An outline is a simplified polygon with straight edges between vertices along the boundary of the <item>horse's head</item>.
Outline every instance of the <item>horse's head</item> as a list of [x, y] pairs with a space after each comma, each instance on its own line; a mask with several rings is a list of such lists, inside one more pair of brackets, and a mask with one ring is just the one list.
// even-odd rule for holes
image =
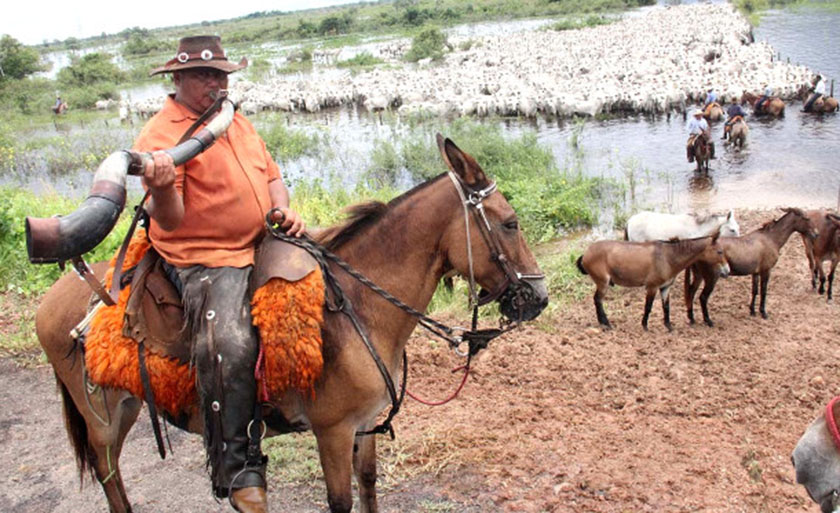
[[796, 482], [804, 486], [812, 500], [818, 504], [823, 513], [830, 513], [837, 510], [840, 505], [840, 451], [838, 447], [840, 439], [836, 438], [837, 424], [835, 406], [840, 406], [836, 398], [828, 404], [824, 414], [813, 421], [796, 444], [790, 459], [795, 469]]
[[736, 237], [740, 236], [740, 229], [739, 225], [735, 219], [734, 210], [730, 210], [720, 228], [720, 235], [724, 237]]
[[720, 229], [708, 238], [710, 238], [709, 243], [703, 250], [698, 260], [708, 265], [712, 266], [715, 272], [719, 277], [726, 278], [730, 273], [730, 268], [723, 248], [719, 241], [721, 234]]
[[496, 190], [495, 183], [488, 180], [485, 174], [473, 157], [459, 149], [451, 140], [438, 134], [437, 141], [443, 159], [450, 169], [449, 176], [463, 206], [463, 215], [453, 216], [442, 238], [442, 249], [445, 253], [448, 265], [470, 280], [471, 294], [475, 293], [472, 284], [479, 284], [483, 289], [477, 298], [479, 304], [486, 304], [496, 299], [500, 302], [501, 311], [508, 319], [516, 321], [534, 319], [549, 302], [544, 276], [522, 234], [516, 214], [501, 193]]
[[818, 234], [818, 230], [809, 217], [799, 208], [792, 207], [782, 209], [786, 214], [792, 216], [793, 221], [793, 229], [803, 235], [813, 240], [817, 238]]

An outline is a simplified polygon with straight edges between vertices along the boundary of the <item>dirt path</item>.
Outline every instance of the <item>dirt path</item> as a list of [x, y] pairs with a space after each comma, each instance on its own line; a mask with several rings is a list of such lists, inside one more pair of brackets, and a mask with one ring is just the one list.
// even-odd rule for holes
[[[389, 454], [380, 506], [387, 512], [482, 512], [486, 511], [563, 512], [817, 512], [795, 480], [789, 454], [805, 427], [840, 387], [837, 341], [840, 333], [840, 307], [811, 292], [801, 243], [795, 234], [786, 246], [769, 284], [768, 321], [748, 316], [750, 278], [737, 277], [719, 283], [710, 305], [716, 328], [686, 325], [681, 290], [672, 291], [673, 334], [664, 331], [659, 303], [655, 303], [648, 334], [639, 327], [644, 300], [642, 291], [614, 288], [608, 293], [606, 308], [616, 329], [605, 334], [597, 328], [591, 299], [564, 306], [548, 333], [531, 327], [497, 341], [478, 358], [472, 379], [459, 399], [443, 407], [430, 408], [409, 401], [397, 420], [397, 442], [380, 439], [379, 449]], [[23, 369], [0, 359], [0, 448], [7, 457], [0, 459], [0, 504], [14, 512], [107, 511], [99, 485], [79, 490], [77, 474], [61, 420], [59, 401], [49, 368]], [[126, 443], [121, 465], [135, 512], [170, 511], [190, 512], [231, 511], [210, 498], [200, 438], [170, 429], [175, 455], [159, 461], [145, 410]], [[419, 338], [409, 344], [412, 360], [409, 387], [430, 396], [443, 396], [455, 383], [448, 370], [455, 362], [442, 350]], [[322, 484], [288, 487], [274, 478], [269, 492], [273, 512], [326, 511]], [[739, 213], [743, 232], [756, 228], [779, 211]]]

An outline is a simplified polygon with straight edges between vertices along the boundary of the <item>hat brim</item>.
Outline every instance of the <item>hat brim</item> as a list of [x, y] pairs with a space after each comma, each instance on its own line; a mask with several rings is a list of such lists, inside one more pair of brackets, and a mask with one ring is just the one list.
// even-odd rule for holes
[[152, 70], [148, 75], [151, 76], [189, 69], [202, 68], [211, 68], [220, 70], [227, 73], [231, 73], [248, 67], [248, 59], [243, 57], [238, 64], [227, 60], [212, 59], [207, 61], [201, 60], [191, 60], [185, 63], [176, 62], [176, 63], [159, 67]]

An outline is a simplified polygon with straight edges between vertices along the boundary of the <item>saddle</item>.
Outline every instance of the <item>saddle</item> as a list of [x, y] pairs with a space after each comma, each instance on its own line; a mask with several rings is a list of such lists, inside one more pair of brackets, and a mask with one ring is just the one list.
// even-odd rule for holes
[[176, 359], [182, 363], [188, 363], [190, 359], [190, 346], [186, 332], [184, 310], [179, 293], [166, 274], [163, 268], [163, 260], [153, 248], [149, 248], [133, 271], [129, 295], [126, 305], [123, 327], [123, 335], [145, 345], [153, 354]]
[[[149, 248], [131, 273], [130, 291], [126, 305], [122, 336], [128, 337], [139, 343], [143, 342], [150, 352], [160, 356], [177, 359], [180, 363], [188, 363], [190, 359], [190, 344], [186, 326], [183, 305], [178, 291], [166, 274], [163, 267], [164, 261], [153, 248]], [[272, 237], [266, 237], [257, 249], [254, 268], [249, 286], [251, 296], [273, 278], [281, 278], [289, 282], [297, 282], [311, 273], [318, 265], [317, 261], [304, 249]]]

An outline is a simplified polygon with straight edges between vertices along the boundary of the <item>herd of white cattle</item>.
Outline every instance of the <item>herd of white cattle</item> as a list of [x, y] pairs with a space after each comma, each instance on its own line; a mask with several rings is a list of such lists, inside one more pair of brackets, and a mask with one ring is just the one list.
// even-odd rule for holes
[[[622, 112], [656, 113], [685, 110], [687, 106], [700, 100], [711, 87], [726, 101], [747, 91], [759, 93], [767, 83], [782, 99], [788, 99], [812, 79], [814, 72], [803, 66], [783, 62], [766, 42], [753, 42], [749, 21], [729, 4], [696, 4], [653, 8], [607, 25], [564, 31], [546, 29], [501, 36], [474, 38], [468, 50], [458, 50], [457, 40], [442, 63], [425, 62], [383, 67], [357, 73], [324, 73], [316, 68], [311, 75], [299, 77], [276, 75], [257, 83], [241, 79], [232, 83], [231, 90], [246, 115], [265, 110], [316, 112], [325, 108], [356, 104], [371, 110], [424, 111], [432, 114], [525, 116], [548, 115], [564, 116]], [[132, 109], [144, 117], [157, 111], [164, 101], [162, 97], [132, 104]], [[391, 42], [382, 44], [383, 56], [393, 57], [395, 47], [407, 50], [410, 45]]]

